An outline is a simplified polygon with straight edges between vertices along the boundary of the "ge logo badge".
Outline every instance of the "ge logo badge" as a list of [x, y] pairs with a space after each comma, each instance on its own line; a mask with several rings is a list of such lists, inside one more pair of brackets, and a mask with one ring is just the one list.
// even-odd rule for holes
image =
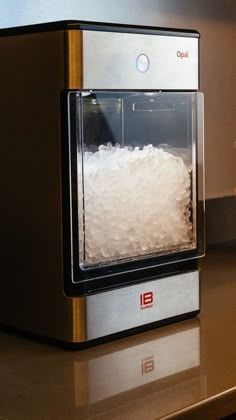
[[147, 293], [140, 294], [140, 309], [147, 309], [153, 307], [153, 300], [154, 300], [153, 296], [153, 292], [149, 291], [151, 292], [145, 292]]
[[154, 363], [154, 358], [152, 357], [148, 357], [150, 358], [143, 359], [142, 362], [141, 367], [142, 365], [142, 374], [146, 374], [154, 371], [155, 368]]

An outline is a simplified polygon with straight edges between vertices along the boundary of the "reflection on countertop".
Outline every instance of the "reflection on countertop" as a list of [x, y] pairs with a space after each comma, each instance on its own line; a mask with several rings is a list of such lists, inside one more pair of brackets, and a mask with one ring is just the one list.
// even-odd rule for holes
[[206, 258], [201, 261], [202, 269], [202, 309], [199, 317], [78, 352], [65, 350], [2, 331], [0, 335], [0, 393], [1, 397], [0, 412], [0, 420], [57, 419], [122, 419], [194, 418], [218, 418], [236, 412], [236, 300], [236, 244], [230, 246], [221, 246], [209, 251]]

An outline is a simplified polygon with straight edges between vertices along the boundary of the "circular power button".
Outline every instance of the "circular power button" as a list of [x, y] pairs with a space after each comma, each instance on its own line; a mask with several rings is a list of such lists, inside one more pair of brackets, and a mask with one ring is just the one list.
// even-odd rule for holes
[[137, 57], [136, 62], [136, 66], [138, 70], [139, 71], [143, 73], [147, 72], [149, 68], [150, 64], [148, 56], [145, 54], [141, 54]]

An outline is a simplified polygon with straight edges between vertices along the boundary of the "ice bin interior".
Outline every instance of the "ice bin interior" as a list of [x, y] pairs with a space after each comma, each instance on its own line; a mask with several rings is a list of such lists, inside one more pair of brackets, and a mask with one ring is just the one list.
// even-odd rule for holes
[[84, 269], [99, 265], [110, 265], [143, 258], [151, 258], [170, 253], [180, 252], [196, 248], [197, 239], [196, 226], [196, 160], [197, 126], [197, 93], [189, 92], [112, 92], [85, 91], [76, 93], [77, 145], [77, 162], [79, 253], [80, 266]]

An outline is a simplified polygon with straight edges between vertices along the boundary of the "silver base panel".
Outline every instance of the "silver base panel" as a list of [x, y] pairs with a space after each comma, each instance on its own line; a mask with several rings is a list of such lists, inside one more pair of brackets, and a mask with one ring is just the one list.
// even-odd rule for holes
[[191, 272], [175, 275], [121, 288], [88, 296], [86, 299], [86, 330], [87, 341], [92, 340], [150, 324], [155, 322], [162, 321], [200, 310], [199, 287], [199, 271], [196, 270]]

